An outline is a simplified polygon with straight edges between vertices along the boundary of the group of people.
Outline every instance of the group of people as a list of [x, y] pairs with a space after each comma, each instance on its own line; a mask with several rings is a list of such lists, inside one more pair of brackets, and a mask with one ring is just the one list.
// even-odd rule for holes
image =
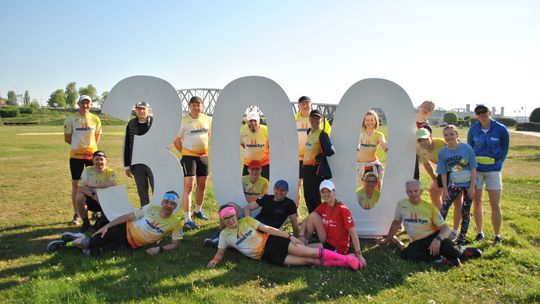
[[[258, 112], [247, 112], [245, 125], [240, 128], [240, 144], [244, 166], [242, 182], [246, 201], [239, 204], [232, 202], [222, 205], [219, 211], [220, 231], [204, 243], [218, 248], [208, 267], [214, 267], [223, 257], [226, 247], [233, 247], [246, 256], [281, 265], [312, 265], [348, 267], [355, 270], [366, 267], [351, 213], [347, 206], [337, 198], [327, 158], [336, 153], [330, 141], [331, 126], [320, 110], [312, 110], [310, 97], [302, 96], [298, 101], [298, 112], [295, 117], [299, 144], [299, 183], [303, 188], [308, 214], [301, 224], [298, 215], [300, 188], [295, 201], [287, 197], [289, 187], [287, 181], [279, 180], [273, 187], [274, 195], [268, 195], [270, 167], [270, 160], [267, 127], [261, 124]], [[492, 217], [495, 233], [494, 243], [500, 243], [500, 194], [502, 187], [500, 171], [508, 149], [508, 133], [506, 128], [491, 118], [489, 110], [483, 105], [474, 109], [479, 121], [469, 130], [468, 144], [460, 142], [457, 128], [450, 126], [444, 128], [444, 141], [432, 137], [427, 119], [435, 105], [428, 100], [421, 105], [417, 118], [417, 169], [419, 160], [434, 181], [429, 188], [432, 203], [421, 200], [422, 186], [418, 178], [406, 182], [406, 198], [397, 203], [395, 216], [387, 235], [379, 240], [380, 244], [395, 243], [403, 245], [395, 236], [403, 225], [412, 242], [400, 251], [403, 257], [415, 260], [431, 261], [443, 259], [458, 267], [463, 260], [482, 255], [479, 249], [462, 247], [468, 227], [471, 202], [475, 202], [475, 219], [482, 239], [481, 212], [482, 184], [486, 183], [492, 208]], [[65, 232], [61, 239], [50, 243], [49, 250], [71, 247], [81, 248], [84, 254], [94, 256], [120, 247], [139, 248], [154, 244], [170, 233], [173, 237], [170, 245], [149, 247], [146, 251], [151, 255], [177, 247], [185, 229], [198, 229], [192, 218], [209, 220], [202, 210], [208, 173], [208, 144], [211, 132], [211, 118], [202, 112], [203, 100], [198, 96], [189, 100], [189, 112], [182, 117], [182, 126], [173, 144], [182, 155], [181, 163], [184, 173], [184, 190], [182, 198], [172, 190], [164, 195], [161, 206], [149, 205], [148, 191], [154, 186], [151, 170], [143, 164], [131, 164], [134, 136], [145, 134], [151, 126], [150, 106], [145, 102], [139, 102], [133, 107], [137, 116], [127, 123], [124, 149], [124, 163], [126, 175], [135, 178], [142, 209], [112, 220], [101, 221], [92, 237], [79, 233]], [[81, 96], [78, 101], [79, 111], [65, 120], [65, 138], [72, 148], [70, 161], [74, 214], [73, 223], [83, 220], [82, 232], [86, 232], [90, 225], [86, 210], [101, 211], [95, 189], [115, 185], [114, 171], [106, 166], [106, 154], [96, 148], [102, 131], [99, 118], [90, 112], [92, 100], [87, 96]], [[358, 151], [357, 179], [364, 184], [357, 191], [357, 198], [364, 209], [372, 209], [379, 199], [385, 166], [375, 157], [379, 146], [386, 152], [388, 148], [384, 135], [378, 130], [379, 120], [376, 112], [368, 111], [364, 118]], [[464, 201], [460, 219], [462, 228], [455, 244], [456, 223], [452, 232], [444, 222], [449, 207], [462, 192]], [[172, 212], [181, 200], [184, 213], [184, 224]], [[294, 232], [289, 234], [281, 230], [288, 219]], [[195, 211], [191, 212], [191, 194], [196, 186]], [[253, 219], [250, 212], [260, 208], [259, 214]], [[437, 164], [436, 175], [431, 164]]]

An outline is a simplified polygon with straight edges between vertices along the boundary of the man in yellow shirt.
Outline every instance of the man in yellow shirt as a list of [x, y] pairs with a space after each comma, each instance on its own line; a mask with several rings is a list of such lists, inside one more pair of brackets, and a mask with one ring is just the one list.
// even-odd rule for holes
[[92, 98], [86, 95], [81, 95], [77, 103], [79, 108], [78, 112], [67, 117], [64, 124], [64, 141], [71, 146], [70, 159], [69, 159], [72, 182], [72, 191], [71, 196], [74, 213], [73, 220], [69, 223], [75, 226], [79, 224], [80, 217], [77, 213], [76, 197], [78, 190], [79, 179], [83, 170], [86, 166], [93, 166], [92, 160], [93, 154], [96, 150], [102, 133], [102, 127], [99, 117], [91, 113], [92, 103]]
[[257, 160], [261, 163], [262, 169], [261, 175], [267, 179], [269, 179], [269, 168], [270, 158], [268, 138], [268, 131], [266, 126], [260, 124], [260, 117], [258, 112], [253, 111], [246, 114], [247, 124], [242, 126], [240, 130], [240, 145], [243, 149], [243, 171], [242, 175], [248, 175], [248, 166], [251, 161]]
[[193, 221], [191, 217], [191, 196], [195, 181], [197, 185], [196, 196], [196, 206], [193, 216], [204, 220], [209, 220], [202, 210], [208, 174], [208, 145], [210, 134], [211, 118], [202, 112], [203, 100], [197, 96], [193, 96], [189, 102], [189, 113], [182, 117], [182, 126], [177, 137], [174, 142], [174, 146], [182, 155], [181, 163], [184, 171], [184, 188], [182, 200], [184, 213], [184, 229], [198, 229], [198, 227]]
[[[90, 227], [90, 222], [88, 218], [88, 210], [95, 212], [103, 212], [97, 196], [96, 189], [101, 188], [107, 188], [116, 185], [116, 176], [114, 170], [107, 166], [107, 157], [103, 151], [99, 150], [94, 152], [92, 161], [95, 166], [89, 166], [84, 169], [81, 175], [78, 186], [78, 191], [76, 197], [77, 212], [81, 216], [83, 224], [80, 231], [83, 233], [87, 231]], [[99, 229], [101, 224], [102, 225], [106, 224], [107, 220], [103, 214], [96, 222], [95, 228]]]
[[425, 128], [419, 128], [416, 133], [417, 146], [416, 147], [416, 152], [420, 163], [422, 163], [426, 171], [431, 178], [432, 182], [428, 189], [429, 189], [429, 193], [432, 203], [439, 209], [441, 209], [442, 205], [443, 186], [440, 174], [436, 175], [432, 164], [437, 164], [438, 160], [438, 156], [441, 149], [446, 146], [445, 140], [441, 138], [433, 138], [431, 132]]
[[242, 176], [242, 181], [244, 193], [248, 204], [254, 201], [267, 194], [269, 186], [269, 180], [261, 176], [261, 170], [262, 168], [260, 162], [257, 160], [253, 160], [248, 164], [248, 169], [249, 175]]
[[433, 205], [421, 199], [422, 187], [420, 181], [416, 180], [406, 181], [406, 192], [408, 197], [399, 201], [396, 206], [395, 216], [388, 233], [384, 238], [378, 241], [378, 244], [383, 245], [394, 241], [394, 237], [397, 232], [401, 230], [402, 222], [411, 241], [408, 246], [401, 251], [401, 257], [406, 259], [429, 262], [442, 259], [457, 267], [461, 266], [461, 261], [471, 258], [476, 258], [482, 256], [482, 251], [477, 248], [465, 248], [458, 245], [448, 238], [450, 230], [437, 208]]
[[380, 193], [377, 189], [377, 185], [379, 180], [377, 174], [373, 172], [367, 172], [363, 178], [364, 186], [357, 189], [356, 194], [358, 202], [362, 208], [368, 210], [374, 207], [377, 203], [380, 197]]

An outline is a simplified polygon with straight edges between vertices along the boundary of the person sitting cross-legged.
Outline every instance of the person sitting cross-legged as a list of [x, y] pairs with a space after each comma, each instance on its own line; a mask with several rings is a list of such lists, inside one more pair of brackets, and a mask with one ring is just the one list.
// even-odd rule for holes
[[418, 261], [432, 262], [442, 259], [452, 265], [457, 267], [461, 266], [461, 262], [467, 259], [481, 257], [482, 251], [477, 248], [465, 248], [456, 244], [448, 238], [450, 230], [436, 207], [432, 204], [421, 199], [422, 187], [420, 181], [416, 180], [406, 181], [406, 192], [408, 197], [399, 201], [396, 206], [395, 216], [387, 235], [378, 241], [378, 245], [384, 245], [394, 241], [394, 236], [401, 229], [402, 221], [408, 236], [412, 241], [406, 248], [402, 249], [400, 254], [402, 258]]
[[175, 191], [169, 191], [164, 194], [161, 206], [149, 204], [132, 213], [125, 214], [113, 220], [94, 233], [91, 238], [81, 233], [75, 233], [67, 232], [63, 233], [61, 239], [50, 242], [46, 248], [50, 251], [56, 251], [65, 248], [75, 248], [82, 249], [83, 254], [87, 256], [100, 256], [103, 252], [116, 250], [120, 248], [130, 248], [134, 250], [148, 245], [155, 244], [164, 239], [167, 235], [171, 234], [172, 238], [172, 242], [166, 245], [159, 245], [147, 248], [146, 252], [152, 256], [161, 252], [175, 249], [178, 247], [183, 236], [182, 223], [180, 219], [173, 215], [179, 196]]

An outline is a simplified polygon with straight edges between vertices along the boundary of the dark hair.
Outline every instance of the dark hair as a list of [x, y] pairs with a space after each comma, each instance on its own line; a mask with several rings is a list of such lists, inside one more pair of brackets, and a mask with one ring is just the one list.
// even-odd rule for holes
[[305, 101], [310, 101], [311, 103], [311, 99], [307, 96], [302, 96], [298, 99], [298, 103]]
[[107, 158], [107, 157], [104, 151], [102, 150], [98, 150], [94, 152], [92, 157], [101, 156], [105, 158]]
[[219, 207], [218, 212], [224, 209], [224, 208], [231, 207], [235, 208], [236, 211], [236, 207], [233, 205], [231, 204], [234, 202], [229, 202]]

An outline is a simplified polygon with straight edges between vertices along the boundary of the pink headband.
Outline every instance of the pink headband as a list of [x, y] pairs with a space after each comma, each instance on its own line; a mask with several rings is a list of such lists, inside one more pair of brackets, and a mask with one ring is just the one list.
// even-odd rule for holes
[[232, 214], [236, 215], [236, 209], [233, 207], [227, 207], [223, 209], [219, 212], [219, 214], [221, 219], [222, 219], [226, 216]]

